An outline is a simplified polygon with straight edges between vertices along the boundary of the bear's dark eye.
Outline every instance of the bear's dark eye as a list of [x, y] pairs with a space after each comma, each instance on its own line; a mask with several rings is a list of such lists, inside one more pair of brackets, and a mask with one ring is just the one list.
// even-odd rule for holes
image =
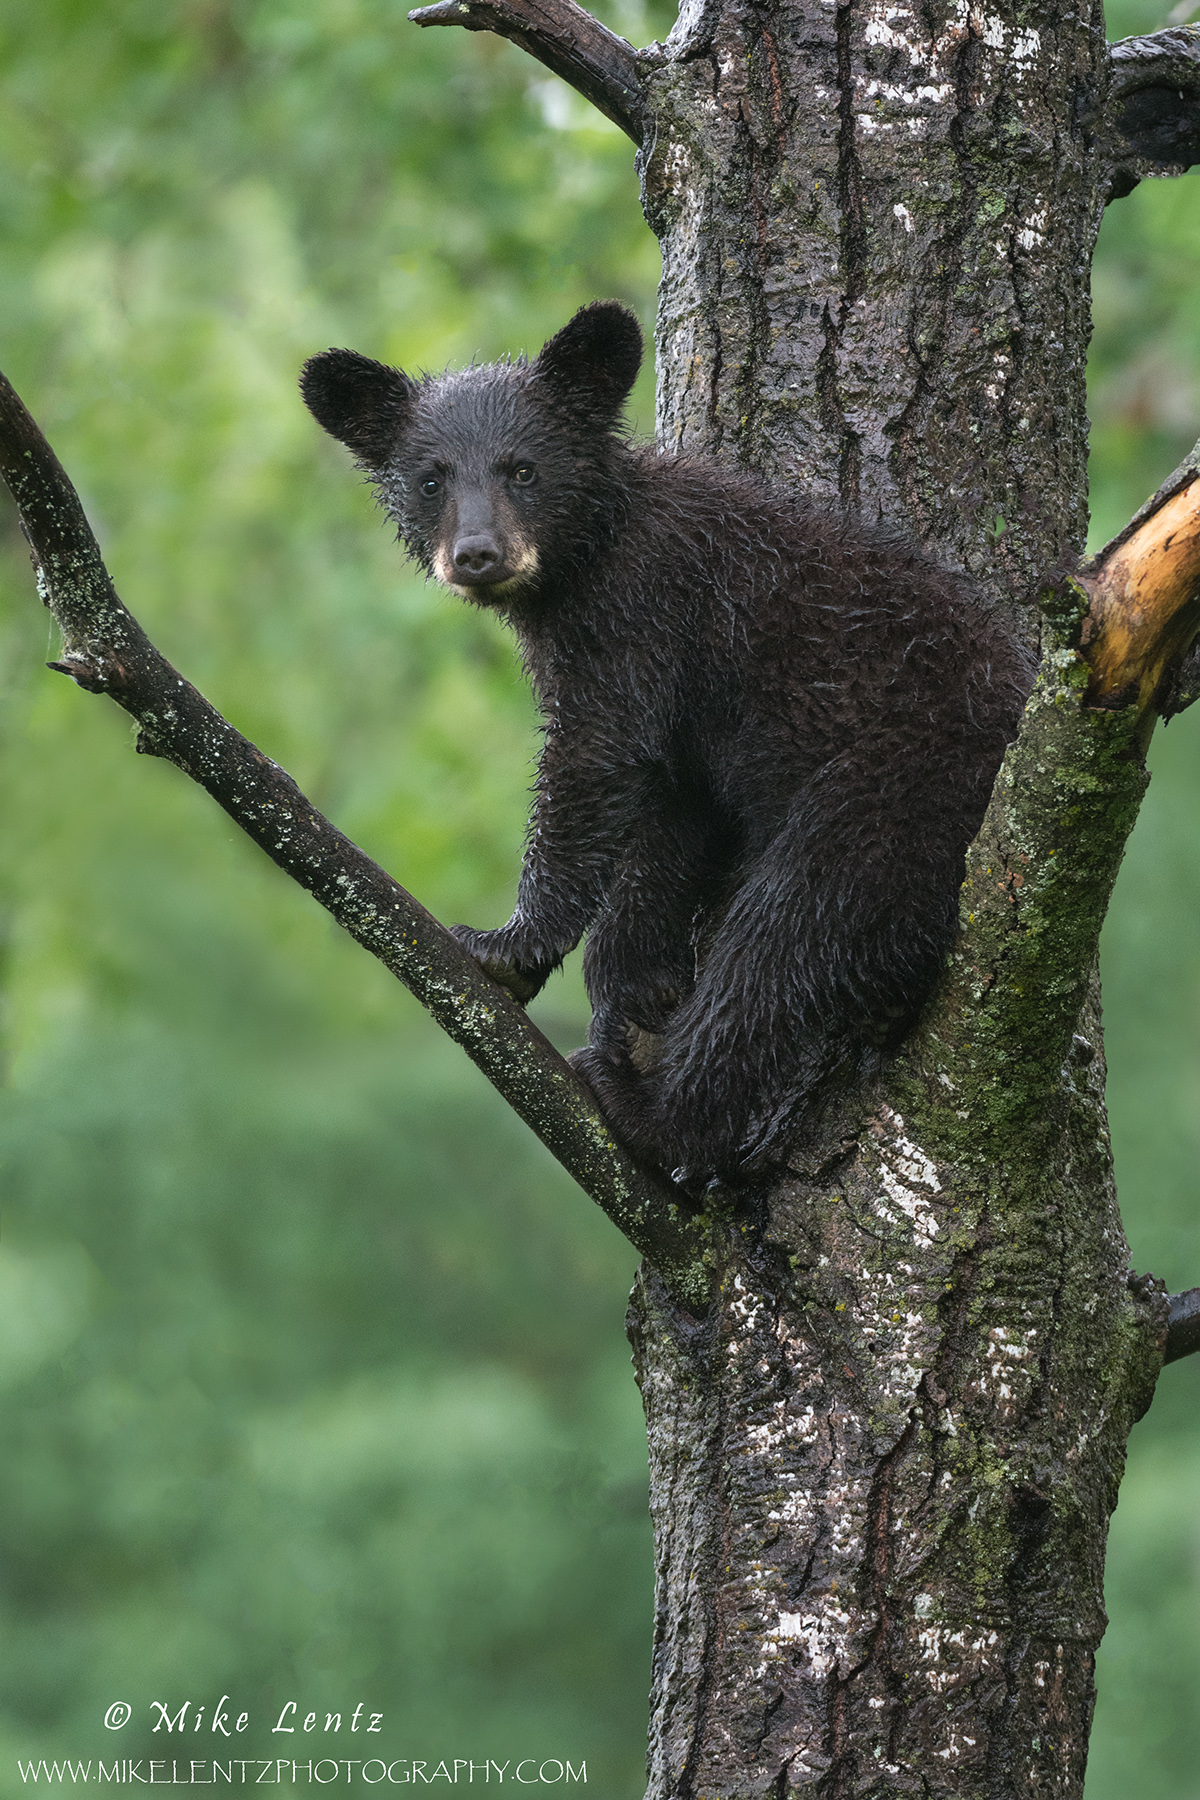
[[516, 484], [526, 486], [533, 484], [536, 480], [536, 471], [532, 465], [522, 463], [513, 472], [513, 479]]
[[438, 478], [431, 476], [421, 482], [420, 487], [423, 494], [427, 496], [432, 496], [437, 494], [440, 490], [441, 484]]

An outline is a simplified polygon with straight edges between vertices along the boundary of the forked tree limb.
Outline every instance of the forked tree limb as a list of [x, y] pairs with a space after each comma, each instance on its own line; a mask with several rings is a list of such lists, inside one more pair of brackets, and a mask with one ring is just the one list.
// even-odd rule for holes
[[[1200, 161], [1200, 26], [1189, 25], [1116, 41], [1109, 49], [1109, 91], [1095, 121], [1111, 162], [1109, 200], [1124, 197], [1146, 177], [1179, 175]], [[566, 81], [642, 146], [652, 123], [643, 76], [661, 53], [639, 52], [572, 0], [439, 0], [410, 12], [409, 19], [420, 26], [447, 25], [489, 31], [509, 39]]]
[[232, 727], [160, 654], [117, 596], [74, 487], [11, 385], [0, 374], [0, 470], [17, 504], [34, 563], [39, 592], [61, 627], [64, 643], [61, 659], [50, 665], [92, 692], [108, 694], [138, 722], [138, 749], [168, 759], [205, 789], [280, 868], [291, 876], [420, 1000], [625, 1236], [658, 1268], [681, 1301], [697, 1311], [707, 1303], [706, 1220], [694, 1218], [683, 1198], [642, 1171], [619, 1144], [584, 1084], [508, 993], [490, 979], [428, 911], [316, 810], [286, 773]]
[[[1109, 47], [1109, 91], [1095, 121], [1111, 162], [1109, 200], [1125, 197], [1146, 177], [1180, 175], [1200, 160], [1200, 26], [1190, 25], [1120, 40]], [[639, 52], [572, 0], [439, 0], [408, 13], [411, 21], [421, 26], [452, 25], [475, 31], [488, 31], [511, 40], [578, 91], [641, 146], [654, 121], [647, 100], [644, 75], [662, 53]]]
[[440, 0], [411, 12], [408, 19], [421, 26], [459, 26], [471, 31], [486, 30], [511, 40], [578, 91], [641, 146], [649, 123], [642, 77], [643, 63], [632, 46], [607, 28], [573, 0]]
[[1180, 175], [1200, 160], [1200, 25], [1190, 25], [1117, 41], [1109, 48], [1109, 95], [1104, 111], [1104, 129], [1113, 166], [1109, 199], [1125, 197], [1144, 177]]

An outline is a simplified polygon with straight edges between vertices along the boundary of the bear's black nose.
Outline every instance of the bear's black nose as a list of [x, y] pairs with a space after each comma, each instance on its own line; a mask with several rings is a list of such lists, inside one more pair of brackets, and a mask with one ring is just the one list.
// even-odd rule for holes
[[500, 548], [489, 534], [482, 533], [460, 538], [455, 545], [453, 559], [455, 570], [461, 574], [478, 576], [487, 574], [500, 563]]

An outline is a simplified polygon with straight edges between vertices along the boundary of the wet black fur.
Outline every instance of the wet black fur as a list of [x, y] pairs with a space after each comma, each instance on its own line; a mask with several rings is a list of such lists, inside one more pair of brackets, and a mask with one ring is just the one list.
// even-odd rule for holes
[[317, 419], [352, 448], [375, 480], [413, 556], [472, 600], [501, 608], [516, 631], [547, 723], [517, 909], [501, 930], [457, 932], [486, 968], [528, 999], [586, 931], [585, 971], [594, 1012], [589, 1045], [576, 1059], [620, 1135], [648, 1159], [698, 1175], [746, 1176], [784, 1148], [821, 1083], [900, 1034], [930, 990], [954, 935], [963, 863], [1032, 679], [1028, 657], [959, 577], [939, 567], [906, 537], [701, 459], [668, 457], [624, 441], [617, 423], [642, 352], [637, 322], [613, 302], [581, 311], [533, 362], [500, 363], [418, 382], [348, 351], [329, 351], [306, 364], [302, 390]]

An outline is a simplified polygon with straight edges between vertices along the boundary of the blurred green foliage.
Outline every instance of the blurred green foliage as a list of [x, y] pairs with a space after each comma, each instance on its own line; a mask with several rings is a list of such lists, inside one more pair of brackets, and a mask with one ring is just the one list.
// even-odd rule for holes
[[[1200, 832], [1200, 711], [1198, 707], [1157, 732], [1150, 756], [1153, 780], [1123, 867], [1102, 942], [1110, 1115], [1119, 1191], [1135, 1267], [1159, 1273], [1173, 1291], [1200, 1284]], [[1111, 1622], [1097, 1658], [1098, 1691], [1086, 1800], [1196, 1800], [1200, 1795], [1200, 1361], [1199, 1356], [1165, 1369], [1150, 1413], [1135, 1429], [1109, 1546], [1105, 1593]], [[1149, 181], [1108, 210], [1093, 273], [1094, 331], [1090, 364], [1093, 544], [1113, 534], [1200, 436], [1200, 168], [1180, 179]], [[1109, 37], [1154, 31], [1168, 22], [1159, 0], [1123, 0], [1109, 7]]]
[[[15, 1757], [149, 1755], [149, 1701], [233, 1702], [253, 1715], [243, 1755], [293, 1753], [268, 1727], [281, 1707], [382, 1710], [388, 1755], [587, 1758], [591, 1790], [611, 1800], [640, 1793], [652, 1599], [643, 1432], [620, 1323], [634, 1256], [410, 1000], [170, 767], [134, 757], [127, 721], [42, 669], [53, 648], [10, 511], [0, 511], [0, 755], [3, 759], [0, 1341], [0, 1674], [0, 1797], [22, 1790]], [[519, 858], [535, 720], [509, 646], [495, 625], [413, 579], [342, 452], [317, 433], [294, 391], [302, 357], [333, 342], [425, 368], [537, 345], [582, 301], [618, 294], [651, 321], [657, 265], [624, 138], [538, 67], [488, 35], [416, 30], [385, 0], [0, 0], [0, 358], [78, 482], [122, 592], [163, 648], [346, 829], [444, 917], [496, 923], [507, 914]], [[1158, 771], [1105, 938], [1114, 1138], [1135, 1261], [1182, 1287], [1200, 1278], [1197, 1180], [1200, 993], [1197, 726], [1188, 714], [1155, 744]], [[1171, 1368], [1135, 1444], [1115, 1531], [1089, 1800], [1200, 1797], [1200, 1366]], [[1096, 281], [1094, 477], [1099, 537], [1126, 516], [1200, 430], [1200, 188], [1195, 177], [1142, 187], [1106, 223]], [[538, 1002], [541, 1020], [564, 1044], [581, 1040], [587, 1013], [576, 972]], [[639, 42], [670, 27], [661, 0], [620, 0], [604, 16]], [[119, 1736], [100, 1723], [119, 1698], [137, 1715]], [[1112, 35], [1163, 22], [1129, 6]], [[634, 405], [649, 429], [649, 376]]]

